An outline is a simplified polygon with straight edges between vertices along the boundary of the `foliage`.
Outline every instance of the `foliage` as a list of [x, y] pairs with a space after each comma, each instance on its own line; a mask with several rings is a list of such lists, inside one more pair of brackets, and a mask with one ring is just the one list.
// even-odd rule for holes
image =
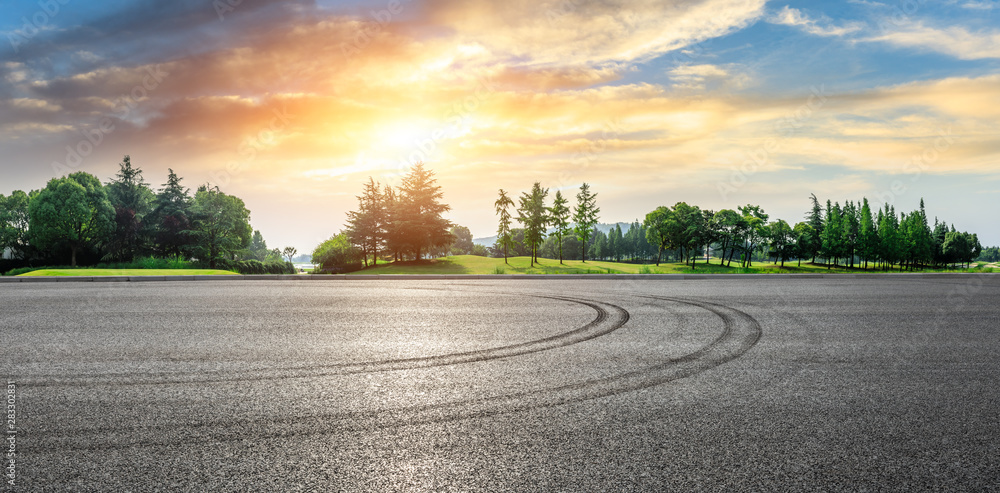
[[511, 215], [508, 209], [514, 206], [514, 203], [504, 190], [500, 189], [498, 198], [494, 204], [496, 213], [500, 216], [497, 237], [498, 250], [502, 250], [505, 263], [510, 249], [514, 248], [514, 244], [511, 227]]
[[106, 246], [105, 260], [130, 260], [142, 251], [148, 249], [152, 234], [152, 228], [144, 220], [152, 210], [155, 197], [143, 178], [141, 169], [132, 167], [130, 156], [125, 155], [115, 178], [106, 185], [107, 196], [115, 210], [114, 230]]
[[549, 219], [544, 201], [548, 193], [548, 188], [542, 188], [540, 182], [535, 182], [530, 193], [524, 192], [519, 199], [520, 205], [518, 209], [518, 220], [524, 227], [524, 245], [529, 248], [533, 261], [537, 261], [538, 253], [538, 248], [544, 240]]
[[82, 172], [77, 172], [65, 177], [50, 180], [45, 189], [29, 201], [29, 237], [33, 245], [40, 249], [51, 249], [68, 248], [71, 253], [71, 265], [76, 266], [78, 253], [82, 250], [96, 249], [105, 241], [113, 227], [114, 210], [100, 181], [92, 175]]
[[348, 221], [346, 233], [352, 243], [358, 247], [362, 255], [361, 260], [365, 266], [376, 265], [379, 253], [386, 243], [389, 210], [387, 209], [381, 188], [381, 184], [369, 177], [369, 181], [364, 186], [362, 195], [358, 196], [358, 210], [348, 212]]
[[564, 260], [563, 247], [563, 241], [572, 231], [570, 227], [570, 218], [571, 210], [568, 206], [568, 201], [561, 193], [561, 191], [557, 191], [552, 205], [549, 209], [549, 218], [554, 229], [552, 235], [555, 239], [558, 250], [558, 257], [561, 264]]
[[191, 216], [191, 229], [187, 232], [192, 239], [191, 250], [195, 257], [204, 262], [211, 268], [215, 268], [220, 261], [231, 259], [239, 251], [248, 247], [251, 242], [251, 228], [249, 222], [249, 211], [238, 197], [228, 195], [220, 191], [218, 187], [203, 185], [196, 193], [190, 210]]
[[0, 253], [9, 248], [14, 258], [23, 260], [30, 254], [29, 229], [30, 222], [29, 207], [29, 195], [20, 190], [14, 190], [8, 198], [0, 194]]
[[399, 191], [398, 203], [392, 219], [393, 227], [397, 232], [401, 247], [412, 254], [415, 259], [422, 259], [422, 254], [436, 247], [443, 247], [451, 244], [453, 237], [447, 230], [453, 225], [442, 217], [443, 213], [450, 210], [450, 206], [441, 202], [443, 195], [433, 176], [433, 172], [425, 168], [422, 162], [417, 162], [403, 179]]
[[582, 261], [586, 262], [586, 250], [587, 242], [591, 235], [595, 225], [597, 224], [600, 208], [596, 207], [596, 201], [597, 193], [591, 194], [589, 184], [583, 183], [577, 196], [577, 204], [574, 211], [573, 219], [576, 224], [574, 230], [578, 239], [581, 243]]
[[451, 247], [451, 253], [455, 255], [467, 255], [472, 254], [474, 247], [472, 234], [468, 227], [455, 225], [451, 228], [450, 232], [455, 238], [455, 240]]
[[333, 236], [316, 247], [312, 254], [311, 262], [319, 266], [321, 271], [342, 273], [362, 269], [362, 251], [353, 245], [348, 235], [343, 232]]

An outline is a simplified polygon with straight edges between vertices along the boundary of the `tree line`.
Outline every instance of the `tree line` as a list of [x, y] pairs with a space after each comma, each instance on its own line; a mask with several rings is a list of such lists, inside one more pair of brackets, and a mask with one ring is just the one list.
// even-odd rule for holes
[[[866, 197], [859, 203], [848, 201], [842, 205], [827, 200], [825, 208], [814, 194], [810, 196], [811, 206], [804, 219], [793, 226], [783, 219], [769, 221], [770, 217], [761, 206], [753, 204], [715, 211], [680, 202], [671, 207], [661, 206], [648, 213], [642, 222], [634, 221], [624, 233], [618, 223], [606, 234], [595, 229], [597, 219], [596, 194], [591, 193], [586, 182], [581, 187], [573, 212], [558, 190], [550, 207], [544, 203], [549, 191], [536, 182], [530, 191], [521, 193], [518, 208], [503, 188], [494, 204], [499, 220], [497, 239], [489, 252], [492, 257], [530, 256], [532, 264], [540, 257], [584, 260], [588, 257], [605, 260], [661, 263], [666, 256], [696, 267], [698, 259], [707, 262], [714, 255], [721, 265], [731, 266], [734, 258], [741, 267], [751, 267], [754, 261], [768, 258], [781, 265], [790, 260], [816, 262], [820, 258], [828, 268], [841, 265], [849, 268], [899, 270], [970, 263], [985, 252], [976, 234], [960, 232], [935, 218], [931, 226], [922, 199], [918, 210], [897, 214], [893, 205], [872, 209]], [[515, 218], [523, 228], [511, 228]], [[565, 252], [576, 250], [580, 253], [568, 257]], [[987, 251], [996, 256], [995, 249]]]
[[223, 193], [218, 187], [207, 184], [199, 186], [193, 195], [181, 184], [182, 179], [170, 168], [165, 184], [155, 193], [143, 177], [143, 171], [131, 163], [130, 156], [125, 155], [114, 178], [103, 184], [96, 176], [83, 171], [50, 180], [43, 189], [27, 192], [17, 190], [6, 196], [0, 195], [0, 250], [8, 254], [7, 266], [70, 265], [93, 265], [100, 262], [129, 263], [144, 257], [171, 258], [175, 260], [195, 261], [210, 268], [223, 268], [255, 272], [294, 272], [291, 264], [284, 261], [297, 253], [293, 247], [269, 249], [261, 234], [250, 227], [250, 212], [240, 198]]

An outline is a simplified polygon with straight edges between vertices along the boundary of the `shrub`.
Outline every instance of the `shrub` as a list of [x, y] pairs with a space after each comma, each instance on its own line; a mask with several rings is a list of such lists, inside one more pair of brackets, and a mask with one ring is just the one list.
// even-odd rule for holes
[[4, 276], [15, 276], [39, 269], [34, 267], [22, 267], [18, 268], [12, 269], [5, 273]]
[[505, 268], [501, 266], [495, 266], [493, 270], [493, 274], [505, 274]]

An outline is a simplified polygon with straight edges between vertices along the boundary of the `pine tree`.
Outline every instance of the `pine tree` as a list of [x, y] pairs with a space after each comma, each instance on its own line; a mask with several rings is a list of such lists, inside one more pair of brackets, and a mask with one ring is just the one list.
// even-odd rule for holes
[[189, 211], [191, 204], [190, 190], [181, 185], [182, 178], [177, 175], [172, 169], [168, 169], [168, 175], [167, 182], [163, 184], [154, 201], [155, 207], [152, 214], [155, 230], [155, 236], [154, 240], [160, 252], [179, 258], [190, 242], [190, 237], [186, 232], [191, 228]]
[[[357, 196], [359, 210], [347, 212], [349, 218], [346, 231], [352, 243], [361, 249], [365, 266], [376, 266], [379, 253], [385, 243], [387, 218], [381, 185], [369, 177], [369, 181], [365, 185], [361, 196]], [[370, 256], [371, 262], [367, 261]]]
[[823, 210], [815, 194], [810, 194], [810, 198], [813, 204], [810, 212], [805, 216], [813, 230], [813, 236], [810, 242], [812, 246], [811, 255], [812, 259], [812, 263], [815, 263], [816, 257], [822, 247], [822, 236], [824, 225]]
[[876, 255], [877, 251], [876, 247], [878, 239], [876, 225], [873, 221], [871, 209], [867, 198], [863, 198], [862, 206], [860, 211], [859, 240], [859, 252], [861, 259], [864, 263], [864, 269], [868, 269], [868, 262]]
[[575, 208], [573, 219], [576, 224], [574, 230], [581, 245], [581, 257], [584, 264], [586, 260], [587, 243], [591, 236], [598, 221], [598, 215], [600, 210], [596, 205], [596, 200], [597, 194], [591, 194], [589, 184], [583, 183], [577, 196], [577, 204]]
[[524, 240], [531, 253], [531, 266], [537, 261], [537, 250], [544, 240], [547, 226], [549, 219], [544, 201], [548, 193], [548, 188], [542, 188], [539, 182], [535, 182], [530, 193], [524, 192], [520, 198], [520, 203], [518, 221], [524, 225], [525, 233]]
[[441, 215], [451, 209], [449, 205], [441, 203], [443, 196], [441, 189], [436, 183], [433, 172], [425, 168], [422, 162], [417, 162], [403, 179], [400, 187], [394, 221], [394, 228], [398, 233], [401, 244], [413, 254], [415, 259], [420, 260], [424, 252], [429, 252], [432, 248], [449, 245], [453, 238], [449, 231], [452, 224]]
[[571, 211], [568, 205], [568, 200], [564, 198], [560, 191], [557, 191], [554, 200], [553, 204], [549, 209], [549, 215], [554, 230], [551, 236], [554, 236], [557, 247], [560, 264], [563, 264], [563, 239], [572, 231], [570, 227], [570, 215]]
[[499, 189], [499, 197], [495, 203], [496, 213], [500, 216], [497, 237], [497, 243], [501, 249], [502, 247], [505, 264], [508, 264], [508, 251], [514, 247], [511, 229], [511, 215], [508, 209], [514, 206], [514, 203], [503, 189]]

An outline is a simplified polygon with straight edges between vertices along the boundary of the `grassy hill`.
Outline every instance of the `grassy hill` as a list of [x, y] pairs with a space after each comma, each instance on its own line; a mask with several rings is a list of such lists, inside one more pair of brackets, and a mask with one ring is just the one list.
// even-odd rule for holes
[[835, 268], [829, 269], [825, 266], [802, 263], [801, 268], [793, 262], [786, 262], [785, 267], [769, 263], [755, 263], [753, 267], [745, 269], [736, 266], [735, 261], [732, 267], [718, 266], [718, 259], [711, 259], [712, 264], [698, 263], [695, 269], [680, 263], [661, 263], [660, 266], [600, 261], [592, 261], [566, 260], [562, 266], [558, 260], [542, 259], [532, 267], [529, 257], [513, 257], [508, 259], [509, 265], [505, 265], [505, 260], [467, 255], [428, 260], [382, 264], [359, 271], [353, 274], [543, 274], [647, 274], [734, 273], [847, 273], [880, 272], [884, 271], [863, 271], [859, 269]]

